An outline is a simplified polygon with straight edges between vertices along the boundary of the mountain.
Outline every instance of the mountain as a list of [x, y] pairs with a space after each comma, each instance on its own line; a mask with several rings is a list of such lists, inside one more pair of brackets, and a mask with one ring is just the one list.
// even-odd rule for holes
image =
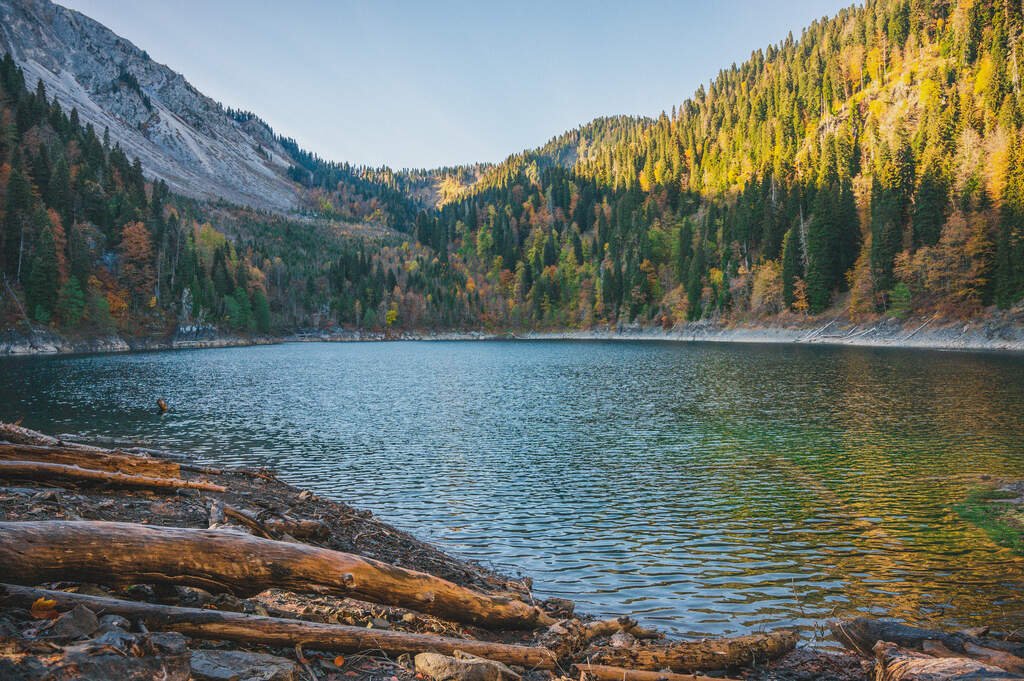
[[[1023, 310], [1024, 286], [1024, 11], [1019, 0], [871, 0], [824, 19], [720, 72], [707, 86], [655, 118], [602, 117], [498, 163], [412, 171], [360, 167], [324, 159], [279, 136], [254, 114], [225, 110], [95, 22], [39, 0], [0, 0], [0, 35], [12, 56], [3, 62], [0, 102], [0, 248], [9, 295], [0, 306], [9, 323], [30, 317], [68, 331], [166, 329], [180, 321], [277, 331], [299, 327], [557, 329], [628, 324], [671, 327], [690, 321], [801, 323], [819, 314], [871, 322], [914, 315], [945, 319], [993, 318], [999, 309]], [[94, 312], [72, 303], [84, 296]], [[97, 121], [111, 129], [108, 144]]]
[[0, 51], [11, 53], [25, 74], [29, 88], [41, 80], [50, 94], [57, 96], [65, 109], [75, 108], [82, 123], [93, 125], [99, 136], [108, 131], [112, 142], [120, 145], [131, 158], [139, 157], [149, 177], [163, 180], [176, 192], [201, 199], [220, 199], [283, 212], [298, 207], [300, 188], [286, 175], [294, 161], [267, 125], [255, 117], [236, 117], [217, 102], [197, 91], [183, 76], [149, 58], [145, 52], [92, 19], [46, 0], [0, 0]]
[[993, 305], [1009, 309], [1024, 299], [1024, 99], [1022, 92], [1024, 22], [1020, 0], [868, 0], [755, 53], [745, 62], [722, 71], [708, 86], [655, 120], [613, 119], [555, 140], [548, 149], [522, 153], [464, 179], [452, 172], [438, 212], [417, 221], [417, 237], [439, 251], [456, 253], [471, 273], [487, 319], [500, 326], [569, 327], [628, 322], [671, 326], [691, 319], [737, 320], [826, 313], [866, 318], [916, 313], [952, 317], [982, 316]]

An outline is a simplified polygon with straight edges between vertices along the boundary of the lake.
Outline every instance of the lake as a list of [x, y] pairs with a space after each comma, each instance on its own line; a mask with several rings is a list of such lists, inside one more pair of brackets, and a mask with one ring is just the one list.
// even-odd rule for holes
[[[681, 635], [733, 634], [788, 624], [810, 630], [825, 617], [862, 611], [946, 626], [988, 624], [1002, 628], [1024, 627], [1024, 559], [996, 546], [951, 509], [983, 475], [1024, 477], [1024, 356], [857, 348], [652, 342], [492, 341], [484, 342], [318, 343], [121, 355], [0, 359], [0, 417], [48, 432], [112, 437], [196, 454], [210, 463], [272, 467], [292, 483], [373, 511], [382, 518], [462, 557], [533, 577], [537, 594], [572, 598], [586, 611], [601, 615], [633, 614]], [[172, 411], [161, 417], [154, 407], [158, 396], [167, 399]]]

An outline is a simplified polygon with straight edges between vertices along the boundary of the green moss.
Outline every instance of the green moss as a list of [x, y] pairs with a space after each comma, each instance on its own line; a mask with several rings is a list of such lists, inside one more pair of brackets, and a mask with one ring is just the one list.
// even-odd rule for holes
[[1004, 500], [1017, 498], [1015, 493], [988, 488], [979, 488], [971, 491], [963, 502], [954, 506], [954, 510], [963, 518], [984, 530], [993, 541], [999, 545], [1010, 549], [1019, 554], [1024, 556], [1024, 508], [1017, 504], [1008, 503]]

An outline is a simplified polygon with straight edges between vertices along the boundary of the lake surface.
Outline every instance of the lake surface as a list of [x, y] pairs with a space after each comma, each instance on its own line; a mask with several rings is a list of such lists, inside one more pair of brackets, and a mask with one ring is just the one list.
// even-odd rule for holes
[[[1024, 477], [1024, 356], [849, 348], [626, 342], [522, 341], [305, 344], [123, 355], [0, 359], [0, 416], [44, 431], [115, 437], [198, 454], [214, 463], [275, 467], [288, 482], [355, 504], [460, 556], [534, 577], [537, 594], [574, 598], [583, 610], [604, 615], [630, 613], [684, 635], [732, 634], [785, 624], [809, 628], [830, 615], [867, 611], [917, 622], [1024, 627], [1024, 559], [998, 547], [951, 509], [983, 475]], [[153, 402], [162, 395], [172, 412], [158, 415]]]

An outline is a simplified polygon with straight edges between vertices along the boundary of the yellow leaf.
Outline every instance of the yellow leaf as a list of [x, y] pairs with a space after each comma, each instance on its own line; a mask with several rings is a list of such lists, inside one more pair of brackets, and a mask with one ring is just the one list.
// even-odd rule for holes
[[34, 601], [30, 609], [32, 616], [37, 619], [55, 619], [58, 615], [56, 608], [57, 603], [56, 600], [40, 597]]

